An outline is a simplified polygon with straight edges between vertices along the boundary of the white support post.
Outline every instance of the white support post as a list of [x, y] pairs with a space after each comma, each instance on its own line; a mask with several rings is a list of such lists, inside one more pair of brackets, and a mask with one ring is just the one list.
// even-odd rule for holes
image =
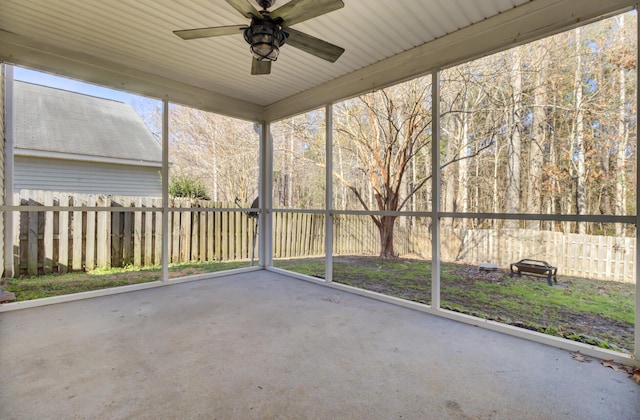
[[[4, 96], [5, 116], [5, 133], [4, 156], [4, 199], [2, 204], [9, 207], [17, 204], [13, 202], [14, 196], [14, 191], [13, 187], [14, 181], [14, 159], [13, 155], [14, 151], [14, 116], [13, 73], [13, 66], [5, 64]], [[4, 273], [0, 273], [3, 277], [14, 277], [15, 272], [13, 252], [14, 246], [14, 211], [4, 211]]]
[[333, 217], [332, 213], [333, 207], [333, 176], [332, 178], [333, 166], [332, 146], [333, 138], [333, 109], [332, 104], [327, 104], [325, 108], [325, 123], [326, 127], [325, 142], [325, 214], [325, 281], [332, 282], [333, 263]]
[[[636, 357], [639, 354], [638, 349], [640, 346], [640, 271], [638, 266], [640, 262], [640, 240], [638, 234], [638, 229], [640, 226], [640, 217], [639, 213], [640, 205], [640, 196], [637, 185], [635, 185], [636, 203], [636, 220], [635, 224], [636, 228], [635, 249], [635, 275], [636, 291], [635, 295], [636, 299], [635, 306], [634, 350], [633, 353]], [[640, 58], [640, 54], [637, 47], [640, 41], [640, 30], [637, 29], [636, 38], [637, 36], [636, 49], [636, 63]], [[640, 171], [638, 154], [636, 151], [636, 180], [640, 175]], [[640, 96], [636, 90], [636, 111], [640, 106]], [[636, 71], [636, 86], [640, 86], [640, 77]], [[636, 20], [636, 24], [640, 23], [640, 16], [635, 12]], [[637, 131], [638, 124], [637, 111], [635, 125]], [[637, 24], [635, 28], [639, 28]]]
[[432, 176], [431, 180], [432, 194], [431, 212], [432, 234], [432, 265], [431, 306], [436, 309], [440, 309], [440, 218], [439, 216], [440, 210], [440, 106], [439, 98], [440, 94], [440, 72], [435, 70], [432, 74], [432, 141], [431, 145], [432, 161]]
[[273, 265], [272, 231], [272, 180], [273, 142], [271, 132], [271, 124], [268, 122], [263, 122], [261, 131], [260, 152], [259, 196], [259, 206], [260, 210], [259, 215], [259, 266], [263, 268], [269, 267]]
[[169, 239], [168, 235], [169, 215], [169, 196], [168, 192], [169, 186], [169, 125], [169, 103], [167, 99], [163, 99], [162, 126], [162, 173], [161, 177], [162, 185], [162, 246], [161, 251], [162, 281], [168, 281], [169, 277], [168, 272], [168, 267]]

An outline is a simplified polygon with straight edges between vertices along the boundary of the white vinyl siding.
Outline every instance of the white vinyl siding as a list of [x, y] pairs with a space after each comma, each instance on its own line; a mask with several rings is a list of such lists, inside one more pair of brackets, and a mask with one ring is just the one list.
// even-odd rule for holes
[[161, 188], [160, 167], [155, 167], [68, 160], [56, 159], [46, 159], [34, 157], [15, 156], [14, 179], [14, 188], [16, 192], [22, 189], [40, 190], [94, 194], [104, 194], [149, 197], [161, 197]]

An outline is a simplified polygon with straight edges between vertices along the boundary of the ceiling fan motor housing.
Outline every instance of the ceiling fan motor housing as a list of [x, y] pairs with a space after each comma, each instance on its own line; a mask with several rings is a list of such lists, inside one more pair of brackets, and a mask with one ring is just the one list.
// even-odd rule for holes
[[287, 34], [281, 30], [280, 26], [272, 21], [265, 12], [264, 19], [253, 18], [251, 24], [244, 32], [245, 41], [250, 44], [250, 49], [254, 57], [260, 61], [276, 61], [279, 54], [279, 48], [286, 42]]

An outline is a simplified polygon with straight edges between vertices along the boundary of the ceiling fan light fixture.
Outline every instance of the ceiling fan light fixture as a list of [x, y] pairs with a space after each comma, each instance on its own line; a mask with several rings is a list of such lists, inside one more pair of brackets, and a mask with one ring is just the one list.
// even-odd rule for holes
[[249, 43], [252, 54], [258, 61], [276, 61], [279, 54], [279, 47], [285, 43], [286, 39], [286, 34], [280, 29], [278, 25], [267, 20], [253, 24], [244, 31], [244, 37], [247, 43]]

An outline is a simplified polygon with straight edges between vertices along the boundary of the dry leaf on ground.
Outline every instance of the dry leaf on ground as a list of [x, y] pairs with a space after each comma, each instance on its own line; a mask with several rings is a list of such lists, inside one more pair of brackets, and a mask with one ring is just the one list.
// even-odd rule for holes
[[633, 374], [634, 372], [634, 368], [629, 366], [627, 366], [617, 363], [612, 360], [604, 360], [600, 362], [604, 367], [608, 367], [614, 370], [615, 371], [620, 371], [625, 372], [629, 374]]
[[577, 352], [573, 353], [571, 353], [571, 357], [575, 360], [581, 362], [585, 362], [587, 363], [591, 362], [591, 359], [588, 359], [583, 356], [578, 350]]

